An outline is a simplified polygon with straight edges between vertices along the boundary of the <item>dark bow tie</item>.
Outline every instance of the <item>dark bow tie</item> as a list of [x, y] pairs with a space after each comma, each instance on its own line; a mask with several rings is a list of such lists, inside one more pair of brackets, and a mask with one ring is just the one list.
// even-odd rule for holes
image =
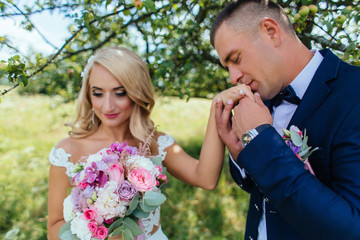
[[276, 107], [280, 105], [282, 101], [286, 101], [290, 103], [298, 105], [299, 104], [301, 100], [300, 99], [296, 94], [293, 88], [289, 85], [290, 86], [285, 87], [283, 91], [282, 91], [272, 99], [270, 100], [271, 104], [271, 108], [270, 108], [271, 110], [273, 105], [274, 106]]

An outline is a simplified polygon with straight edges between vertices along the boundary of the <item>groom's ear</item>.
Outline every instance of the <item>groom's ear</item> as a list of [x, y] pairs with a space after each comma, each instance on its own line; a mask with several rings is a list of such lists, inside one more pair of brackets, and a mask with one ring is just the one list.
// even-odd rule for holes
[[283, 32], [278, 22], [271, 18], [265, 18], [261, 21], [260, 26], [260, 34], [262, 34], [265, 38], [267, 40], [275, 47], [279, 47], [282, 41], [282, 36]]

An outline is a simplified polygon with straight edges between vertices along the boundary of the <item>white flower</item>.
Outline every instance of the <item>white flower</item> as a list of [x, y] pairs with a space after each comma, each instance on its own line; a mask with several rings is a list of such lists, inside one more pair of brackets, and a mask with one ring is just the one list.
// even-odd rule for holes
[[98, 197], [94, 205], [97, 209], [99, 214], [105, 219], [108, 219], [116, 217], [124, 217], [127, 210], [128, 205], [129, 207], [129, 202], [125, 201], [121, 201], [119, 197], [117, 192], [118, 186], [116, 182], [114, 181], [108, 181], [103, 188], [97, 188], [97, 193]]
[[101, 161], [103, 157], [100, 153], [99, 151], [98, 153], [90, 155], [87, 160], [87, 162], [90, 166], [92, 162], [97, 162]]
[[90, 240], [92, 235], [88, 228], [88, 221], [84, 220], [79, 213], [71, 222], [71, 232], [76, 235], [76, 236], [82, 240]]
[[149, 158], [143, 156], [137, 155], [133, 156], [131, 156], [127, 163], [131, 164], [132, 169], [133, 168], [140, 167], [146, 169], [151, 175], [156, 176], [160, 173], [158, 169]]
[[66, 197], [63, 203], [63, 212], [64, 220], [67, 222], [71, 220], [77, 216], [73, 210], [73, 205], [71, 201], [71, 195], [70, 195]]
[[85, 68], [81, 73], [81, 76], [82, 78], [85, 77], [89, 70], [90, 66], [91, 66], [94, 59], [94, 56], [90, 56], [87, 62], [87, 64]]

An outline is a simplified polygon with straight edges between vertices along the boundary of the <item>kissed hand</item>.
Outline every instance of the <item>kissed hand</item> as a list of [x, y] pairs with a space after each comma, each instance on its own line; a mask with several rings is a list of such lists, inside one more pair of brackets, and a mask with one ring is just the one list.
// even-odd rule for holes
[[[223, 103], [220, 98], [217, 98], [215, 115], [218, 133], [220, 137], [228, 149], [232, 157], [236, 159], [243, 147], [240, 140], [243, 133], [260, 125], [267, 123], [272, 124], [272, 117], [268, 109], [264, 104], [258, 94], [253, 94], [244, 88], [242, 94], [234, 90], [237, 86], [218, 94], [224, 99], [228, 98], [224, 107]], [[234, 108], [234, 116], [232, 116], [232, 109]], [[234, 107], [236, 101], [239, 103]]]

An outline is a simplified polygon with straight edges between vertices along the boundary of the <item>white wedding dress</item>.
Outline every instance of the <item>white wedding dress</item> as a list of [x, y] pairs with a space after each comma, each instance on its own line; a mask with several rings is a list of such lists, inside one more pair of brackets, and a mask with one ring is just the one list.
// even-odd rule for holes
[[[149, 240], [168, 240], [167, 236], [163, 232], [160, 223], [160, 206], [146, 218], [142, 218], [144, 235], [144, 239]], [[60, 167], [64, 167], [67, 169], [67, 173], [69, 176], [69, 169], [74, 165], [72, 162], [68, 161], [72, 154], [67, 153], [63, 148], [52, 148], [52, 149], [49, 155], [49, 160], [52, 165]], [[166, 156], [166, 152], [164, 149], [174, 143], [174, 139], [169, 135], [164, 135], [159, 137], [157, 141], [159, 149], [159, 158], [160, 156], [163, 162]], [[159, 228], [152, 234], [151, 233], [155, 227]], [[97, 154], [88, 155], [91, 157]]]

